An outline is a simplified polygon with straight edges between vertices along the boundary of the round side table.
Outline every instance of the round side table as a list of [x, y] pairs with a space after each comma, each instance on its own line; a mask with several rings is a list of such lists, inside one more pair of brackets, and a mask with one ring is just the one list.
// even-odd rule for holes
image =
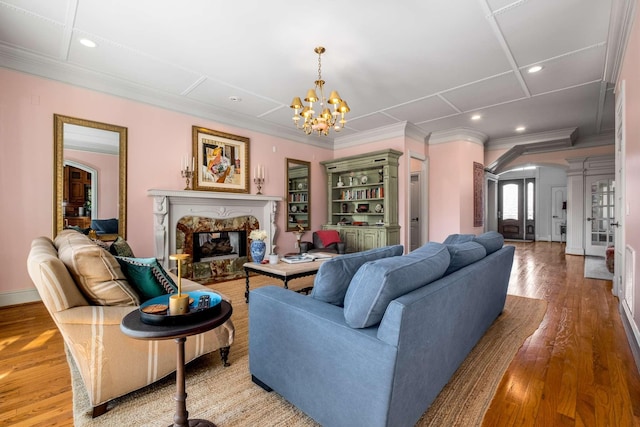
[[232, 316], [232, 306], [223, 299], [220, 312], [214, 317], [196, 322], [178, 325], [152, 325], [141, 322], [140, 310], [135, 310], [124, 317], [121, 323], [121, 329], [124, 334], [135, 339], [152, 340], [175, 339], [177, 345], [176, 378], [176, 412], [174, 416], [174, 423], [168, 427], [215, 427], [215, 424], [205, 420], [197, 419], [189, 420], [186, 406], [185, 369], [185, 343], [187, 337], [208, 331], [221, 325]]

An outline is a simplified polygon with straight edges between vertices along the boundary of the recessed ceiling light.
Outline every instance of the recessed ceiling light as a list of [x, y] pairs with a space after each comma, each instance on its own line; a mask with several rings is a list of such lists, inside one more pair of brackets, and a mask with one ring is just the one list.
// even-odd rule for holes
[[526, 127], [523, 126], [519, 126], [515, 128], [515, 131], [520, 132], [524, 132], [522, 131], [526, 130]]
[[475, 120], [480, 120], [482, 116], [479, 114], [475, 114], [471, 116], [471, 120], [477, 121]]
[[94, 48], [98, 45], [93, 41], [89, 39], [85, 38], [83, 38], [79, 40], [81, 44], [87, 47]]
[[229, 96], [229, 100], [235, 102], [240, 102], [243, 100], [238, 96]]
[[533, 66], [528, 69], [528, 73], [535, 73], [541, 71], [543, 67], [539, 65], [534, 65], [536, 66]]

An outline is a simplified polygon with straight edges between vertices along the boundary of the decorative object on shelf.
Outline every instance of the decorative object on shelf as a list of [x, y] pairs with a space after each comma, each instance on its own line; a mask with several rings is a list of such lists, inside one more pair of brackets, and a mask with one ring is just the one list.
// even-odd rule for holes
[[340, 187], [344, 186], [344, 182], [342, 180], [340, 175], [338, 178], [338, 181], [336, 185], [339, 187]]
[[191, 165], [189, 166], [188, 157], [184, 157], [182, 160], [181, 176], [186, 180], [186, 185], [184, 190], [192, 190], [191, 180], [192, 182], [195, 166], [195, 159], [196, 158], [192, 157]]
[[383, 181], [384, 176], [383, 175], [383, 169], [379, 169], [378, 171], [379, 179], [379, 183], [382, 183]]
[[193, 154], [195, 161], [192, 168], [193, 182], [193, 190], [199, 190], [218, 191], [244, 193], [249, 193], [249, 148], [250, 138], [239, 136], [195, 126], [192, 128], [193, 146]]
[[[314, 82], [315, 87], [309, 90], [304, 101], [310, 104], [304, 105], [299, 97], [294, 97], [290, 106], [294, 111], [293, 121], [297, 128], [302, 130], [308, 135], [315, 131], [319, 135], [327, 136], [329, 133], [329, 129], [333, 127], [334, 131], [339, 132], [344, 126], [346, 122], [345, 116], [350, 110], [345, 100], [341, 99], [337, 91], [331, 91], [328, 100], [324, 94], [324, 86], [325, 82], [322, 78], [321, 73], [321, 56], [326, 50], [323, 46], [318, 46], [313, 51], [318, 54], [318, 79]], [[320, 102], [318, 109], [319, 113], [317, 116], [312, 103]], [[333, 111], [330, 110], [327, 103], [333, 105]], [[300, 125], [300, 116], [304, 117], [304, 121]], [[319, 98], [316, 90], [320, 90]]]
[[297, 207], [296, 205], [292, 205], [290, 209], [292, 213], [293, 212], [297, 212]]
[[376, 204], [376, 205], [374, 209], [376, 213], [383, 213], [383, 206], [380, 204]]
[[253, 180], [256, 185], [258, 190], [256, 194], [261, 195], [261, 191], [262, 187], [263, 186], [265, 181], [264, 166], [260, 165], [258, 165], [255, 170], [254, 173], [254, 180]]
[[353, 180], [354, 178], [354, 174], [355, 173], [351, 172], [349, 178], [349, 185], [352, 186], [353, 186], [354, 182]]
[[369, 204], [361, 203], [359, 204], [358, 205], [356, 211], [360, 213], [364, 213], [369, 212]]
[[366, 175], [363, 175], [360, 179], [360, 183], [363, 185], [367, 184], [368, 178]]
[[254, 263], [261, 263], [265, 257], [266, 249], [266, 243], [263, 241], [267, 239], [267, 233], [263, 230], [252, 230], [249, 236], [251, 240], [250, 250], [252, 259]]
[[177, 262], [178, 293], [170, 296], [169, 301], [169, 311], [170, 315], [186, 314], [189, 310], [189, 295], [182, 293], [181, 283], [182, 275], [182, 262], [190, 256], [187, 254], [172, 254], [169, 258]]

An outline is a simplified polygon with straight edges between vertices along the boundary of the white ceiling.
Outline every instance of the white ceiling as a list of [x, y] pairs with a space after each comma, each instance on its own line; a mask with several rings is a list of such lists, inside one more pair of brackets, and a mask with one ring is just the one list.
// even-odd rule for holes
[[[557, 130], [577, 129], [577, 143], [610, 134], [614, 126], [614, 100], [612, 86], [617, 75], [632, 0], [417, 0], [387, 1], [359, 0], [305, 3], [280, 0], [193, 0], [186, 2], [163, 0], [0, 0], [0, 65], [202, 117], [300, 141], [309, 141], [309, 137], [293, 129], [291, 102], [293, 96], [303, 97], [317, 76], [317, 57], [312, 48], [321, 44], [328, 50], [322, 58], [322, 70], [327, 90], [337, 89], [350, 106], [347, 127], [334, 142], [349, 141], [374, 129], [409, 121], [428, 133], [464, 128], [482, 136], [489, 144], [519, 137]], [[84, 36], [99, 44], [93, 50], [78, 43]], [[531, 65], [543, 65], [543, 70], [535, 74], [526, 72]], [[481, 113], [481, 120], [471, 121], [470, 116]], [[526, 126], [524, 133], [515, 132], [516, 126]], [[241, 102], [230, 101], [231, 96], [241, 97]]]

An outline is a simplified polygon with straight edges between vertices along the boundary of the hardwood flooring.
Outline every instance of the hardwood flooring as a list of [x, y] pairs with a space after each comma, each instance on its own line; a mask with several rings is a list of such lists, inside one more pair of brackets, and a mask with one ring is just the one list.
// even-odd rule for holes
[[[611, 293], [611, 282], [583, 278], [584, 258], [575, 256], [565, 256], [559, 243], [540, 242], [532, 243], [513, 243], [517, 248], [509, 290], [511, 294], [547, 300], [548, 309], [540, 328], [523, 344], [504, 377], [485, 417], [483, 426], [640, 426], [640, 375], [632, 357], [617, 307], [618, 301]], [[19, 306], [0, 308], [0, 426], [73, 426], [71, 385], [62, 339], [43, 305], [39, 302]]]

